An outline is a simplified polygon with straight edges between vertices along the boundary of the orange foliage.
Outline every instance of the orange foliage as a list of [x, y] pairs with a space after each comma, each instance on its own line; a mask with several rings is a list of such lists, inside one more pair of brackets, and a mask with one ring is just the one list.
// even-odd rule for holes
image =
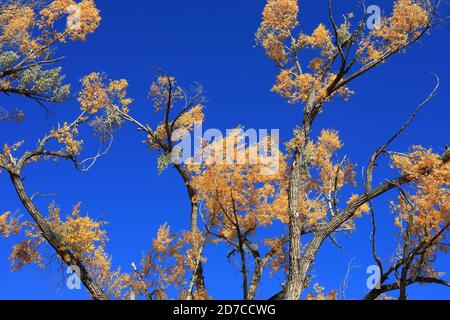
[[0, 235], [1, 235], [6, 238], [10, 236], [11, 235], [16, 235], [20, 232], [21, 228], [22, 227], [17, 218], [11, 217], [11, 212], [7, 212], [1, 215], [0, 216]]
[[[112, 270], [111, 258], [105, 251], [107, 240], [106, 233], [102, 228], [106, 222], [98, 222], [87, 216], [80, 216], [79, 204], [74, 207], [70, 215], [67, 215], [65, 219], [61, 219], [60, 208], [53, 203], [49, 207], [49, 214], [48, 221], [52, 229], [62, 242], [64, 247], [58, 249], [63, 250], [69, 250], [78, 259], [82, 262], [93, 277], [95, 281], [107, 289], [110, 294], [114, 296], [119, 297], [123, 294], [123, 290], [127, 287], [126, 281], [128, 277], [121, 274], [120, 270]], [[21, 224], [15, 219], [8, 220], [8, 213], [0, 217], [0, 230], [3, 235], [18, 234], [22, 228], [27, 239], [20, 242], [13, 247], [13, 251], [10, 256], [11, 263], [14, 271], [20, 270], [25, 265], [36, 264], [42, 268], [44, 268], [43, 259], [40, 253], [41, 246], [45, 241], [37, 227], [34, 223], [25, 222]]]
[[[392, 159], [394, 167], [399, 169], [403, 174], [416, 179], [415, 186], [399, 197], [397, 204], [393, 204], [393, 210], [396, 215], [396, 225], [401, 229], [401, 235], [411, 247], [413, 243], [419, 245], [424, 242], [431, 242], [431, 246], [423, 258], [422, 265], [424, 265], [426, 276], [434, 277], [439, 276], [434, 270], [432, 266], [436, 255], [439, 251], [447, 252], [447, 246], [440, 246], [441, 240], [446, 238], [449, 229], [445, 229], [450, 222], [450, 163], [443, 163], [441, 157], [430, 150], [427, 150], [421, 147], [414, 147], [411, 153], [407, 154], [397, 154], [393, 155]], [[421, 271], [413, 268], [412, 273]]]
[[64, 144], [66, 152], [72, 155], [78, 155], [81, 150], [82, 141], [76, 140], [75, 136], [77, 135], [77, 129], [69, 127], [68, 123], [66, 121], [62, 127], [53, 130], [49, 133], [58, 141], [58, 143]]
[[[332, 99], [335, 94], [347, 99], [354, 92], [345, 85], [341, 86], [336, 90], [328, 90], [335, 80], [338, 72], [332, 70], [333, 63], [339, 55], [343, 55], [336, 44], [335, 34], [321, 22], [311, 34], [300, 33], [297, 37], [293, 34], [298, 24], [298, 5], [296, 0], [268, 0], [265, 7], [261, 24], [256, 36], [257, 42], [264, 48], [267, 55], [276, 62], [280, 69], [273, 91], [285, 98], [292, 104], [300, 102], [310, 105], [315, 103], [321, 104]], [[393, 12], [390, 17], [383, 19], [381, 26], [373, 30], [367, 35], [362, 36], [357, 51], [357, 59], [364, 64], [381, 59], [385, 59], [387, 54], [395, 52], [416, 39], [430, 24], [431, 14], [428, 8], [418, 1], [412, 0], [397, 0], [394, 4]], [[352, 32], [350, 20], [355, 16], [351, 13], [344, 16], [344, 22], [336, 26], [339, 42], [342, 50], [346, 51], [346, 41], [350, 41]], [[315, 51], [320, 50], [320, 54], [307, 61], [302, 56], [302, 52], [309, 56], [305, 50]], [[346, 57], [350, 61], [352, 57]]]
[[37, 42], [31, 37], [31, 30], [35, 22], [35, 13], [33, 9], [27, 6], [12, 5], [1, 9], [3, 10], [0, 13], [0, 27], [2, 32], [0, 36], [0, 47], [5, 47], [10, 46], [17, 47], [23, 53], [27, 53], [31, 50], [37, 47]]
[[[142, 269], [139, 273], [143, 276], [142, 280], [131, 277], [128, 282], [128, 284], [136, 294], [143, 295], [147, 292], [154, 298], [158, 300], [163, 300], [168, 299], [167, 290], [172, 287], [177, 289], [179, 297], [183, 299], [187, 299], [187, 286], [190, 280], [189, 275], [195, 273], [198, 263], [207, 261], [202, 255], [203, 247], [205, 243], [205, 238], [199, 231], [183, 232], [179, 235], [170, 232], [170, 228], [166, 223], [158, 229], [157, 236], [152, 242], [152, 247], [141, 262]], [[208, 299], [209, 297], [194, 292], [193, 294], [196, 300]]]
[[[33, 2], [24, 3], [14, 2], [1, 8], [0, 17], [0, 48], [17, 49], [22, 53], [34, 59], [44, 54], [48, 45], [56, 41], [64, 41], [68, 36], [73, 40], [85, 40], [86, 36], [94, 32], [99, 25], [100, 21], [99, 9], [98, 11], [93, 0], [83, 0], [78, 3], [72, 0], [54, 0], [47, 5], [43, 6], [34, 5]], [[67, 18], [75, 23], [66, 25], [65, 29], [61, 31], [55, 29], [56, 22]], [[41, 31], [36, 33], [36, 26]]]
[[333, 207], [339, 203], [339, 192], [344, 186], [355, 183], [355, 165], [345, 159], [339, 163], [335, 163], [333, 159], [338, 151], [343, 147], [342, 143], [337, 132], [330, 130], [323, 130], [319, 136], [316, 143], [311, 141], [303, 147], [304, 143], [302, 136], [298, 133], [288, 144], [288, 148], [292, 149], [302, 147], [305, 157], [308, 158], [311, 165], [311, 172], [310, 176], [304, 177], [303, 186], [300, 190], [299, 203], [299, 212], [303, 213], [303, 216], [308, 227], [312, 227], [325, 221], [327, 214], [335, 214], [331, 210], [337, 210]]
[[62, 40], [64, 40], [66, 35], [70, 37], [73, 40], [85, 40], [87, 35], [94, 32], [97, 28], [101, 20], [99, 10], [97, 9], [93, 0], [83, 0], [78, 3], [72, 0], [54, 0], [46, 7], [40, 11], [41, 19], [39, 23], [40, 28], [45, 29], [51, 29], [56, 21], [63, 17], [68, 16], [69, 21], [73, 21], [72, 25], [68, 24], [65, 30], [56, 36]]
[[108, 85], [105, 84], [104, 78], [101, 74], [93, 72], [82, 79], [82, 83], [83, 87], [78, 99], [81, 106], [81, 110], [91, 114], [95, 114], [102, 109], [113, 106], [117, 100], [118, 107], [121, 107], [127, 114], [128, 110], [128, 106], [131, 104], [132, 100], [126, 97], [126, 90], [128, 86], [128, 82], [124, 79], [118, 80], [110, 80]]
[[337, 300], [337, 292], [334, 290], [328, 293], [329, 294], [324, 293], [325, 288], [321, 287], [319, 284], [315, 284], [314, 287], [314, 293], [311, 293], [307, 295], [306, 300]]
[[358, 51], [360, 58], [365, 64], [376, 60], [386, 53], [395, 51], [419, 36], [430, 22], [430, 14], [424, 6], [419, 1], [413, 0], [397, 0], [394, 4], [393, 12], [390, 17], [382, 19], [381, 26], [372, 30], [368, 37], [362, 40]]

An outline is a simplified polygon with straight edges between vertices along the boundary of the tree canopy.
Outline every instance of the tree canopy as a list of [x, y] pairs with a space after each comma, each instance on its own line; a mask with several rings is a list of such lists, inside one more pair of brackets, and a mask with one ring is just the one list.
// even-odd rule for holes
[[[191, 145], [180, 149], [180, 142], [191, 135], [208, 116], [207, 92], [197, 83], [186, 89], [174, 77], [158, 69], [147, 93], [154, 110], [146, 119], [133, 103], [127, 79], [111, 79], [102, 71], [94, 71], [80, 79], [80, 91], [73, 94], [60, 65], [64, 57], [58, 56], [58, 47], [68, 42], [88, 40], [100, 25], [100, 13], [93, 0], [69, 0], [35, 1], [4, 0], [0, 10], [0, 91], [5, 98], [15, 95], [28, 99], [30, 105], [20, 109], [0, 109], [0, 124], [6, 121], [34, 121], [25, 117], [27, 109], [38, 106], [50, 114], [61, 104], [76, 105], [77, 115], [60, 123], [52, 123], [52, 129], [35, 138], [35, 148], [27, 149], [20, 137], [1, 137], [0, 178], [9, 179], [26, 214], [16, 215], [11, 207], [0, 209], [0, 237], [17, 239], [10, 253], [11, 269], [16, 272], [30, 265], [48, 266], [48, 247], [59, 264], [74, 268], [91, 298], [100, 300], [140, 298], [154, 300], [170, 299], [201, 300], [215, 298], [207, 287], [215, 278], [207, 277], [208, 259], [205, 248], [225, 246], [227, 259], [235, 261], [241, 280], [242, 300], [254, 300], [261, 296], [272, 299], [345, 299], [339, 288], [323, 288], [312, 267], [326, 242], [339, 246], [337, 237], [352, 234], [362, 221], [370, 221], [370, 251], [380, 275], [375, 287], [369, 289], [364, 299], [408, 298], [408, 287], [417, 283], [450, 287], [445, 271], [438, 268], [437, 259], [447, 259], [450, 218], [450, 150], [444, 146], [428, 147], [412, 144], [409, 151], [393, 151], [391, 147], [438, 92], [440, 81], [437, 75], [435, 88], [397, 130], [360, 164], [353, 163], [346, 154], [345, 143], [336, 129], [317, 127], [317, 119], [339, 99], [350, 102], [358, 92], [352, 88], [394, 56], [402, 57], [443, 22], [440, 3], [429, 0], [395, 0], [390, 15], [383, 15], [375, 29], [366, 28], [367, 13], [350, 12], [340, 17], [334, 14], [336, 4], [328, 0], [328, 21], [319, 21], [312, 33], [305, 33], [302, 24], [302, 0], [267, 0], [254, 41], [276, 65], [272, 91], [293, 105], [298, 114], [298, 121], [289, 141], [277, 141], [270, 134], [258, 141], [246, 141], [250, 133], [240, 126], [229, 130], [225, 136], [199, 141], [200, 152], [185, 156]], [[35, 201], [40, 193], [31, 194], [27, 187], [26, 172], [46, 161], [67, 160], [81, 173], [91, 172], [109, 151], [125, 126], [136, 129], [135, 138], [159, 158], [154, 166], [160, 173], [174, 169], [184, 187], [187, 199], [185, 216], [186, 228], [178, 230], [167, 223], [160, 226], [152, 240], [145, 244], [141, 262], [115, 268], [108, 250], [107, 222], [91, 218], [78, 203], [67, 214], [50, 198], [45, 209]], [[392, 257], [380, 257], [376, 240], [389, 235], [377, 224], [382, 217], [373, 202], [386, 193], [392, 197], [383, 208], [394, 216], [397, 248]], [[96, 141], [103, 146], [95, 156], [86, 155], [84, 141]], [[261, 292], [261, 282], [279, 279], [278, 292]], [[384, 164], [382, 157], [389, 160], [392, 176], [379, 177], [377, 167]], [[177, 202], [185, 198], [174, 193]]]

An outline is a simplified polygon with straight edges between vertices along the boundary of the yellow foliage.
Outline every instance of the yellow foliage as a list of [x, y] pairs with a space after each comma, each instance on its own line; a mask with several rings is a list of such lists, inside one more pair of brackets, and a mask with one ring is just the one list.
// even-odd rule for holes
[[[199, 168], [197, 164], [189, 167], [193, 172], [192, 186], [196, 189], [201, 199], [205, 201], [205, 208], [213, 225], [219, 223], [220, 233], [233, 240], [236, 236], [236, 232], [234, 212], [236, 211], [239, 224], [243, 233], [261, 226], [268, 226], [277, 220], [287, 222], [286, 165], [284, 158], [278, 150], [271, 149], [272, 155], [258, 155], [260, 145], [268, 145], [268, 141], [243, 148], [238, 146], [236, 134], [232, 133], [225, 138], [214, 141], [209, 147], [211, 151], [204, 160], [204, 165]], [[219, 150], [227, 150], [222, 159]], [[272, 166], [278, 169], [271, 172], [267, 170]], [[216, 155], [214, 151], [219, 151]], [[236, 158], [231, 159], [231, 155]]]
[[[72, 0], [54, 0], [47, 4], [38, 5], [33, 2], [12, 2], [3, 6], [0, 15], [0, 48], [6, 48], [16, 50], [31, 59], [35, 59], [46, 54], [46, 50], [49, 44], [59, 41], [65, 41], [68, 36], [72, 40], [85, 40], [86, 36], [94, 32], [99, 25], [101, 18], [93, 0], [83, 0], [78, 3]], [[60, 20], [67, 20], [74, 23], [64, 23], [66, 29], [58, 31], [55, 27], [60, 25]]]
[[63, 17], [68, 16], [69, 21], [73, 22], [73, 26], [69, 24], [65, 30], [57, 36], [65, 40], [65, 35], [67, 35], [73, 40], [85, 40], [87, 35], [93, 33], [98, 28], [101, 19], [99, 10], [97, 9], [93, 0], [83, 0], [78, 3], [72, 0], [54, 0], [46, 7], [40, 11], [41, 19], [39, 22], [40, 28], [52, 28], [56, 21]]
[[149, 95], [153, 100], [154, 106], [157, 112], [163, 108], [166, 107], [170, 104], [169, 108], [171, 108], [174, 103], [184, 97], [184, 92], [182, 88], [178, 86], [175, 78], [170, 76], [159, 76], [151, 85]]
[[284, 42], [290, 35], [291, 30], [296, 27], [298, 23], [297, 18], [299, 8], [296, 0], [269, 0], [264, 9], [262, 22], [257, 34], [257, 39], [262, 45], [269, 57], [278, 62], [283, 62], [288, 58]]
[[[204, 120], [203, 105], [198, 104], [177, 118], [175, 123], [173, 126], [173, 131], [181, 130], [172, 137], [168, 137], [165, 123], [161, 123], [156, 129], [153, 134], [148, 136], [148, 142], [152, 148], [160, 148], [159, 142], [165, 142], [169, 139], [176, 140], [180, 140], [184, 138], [182, 131], [193, 131], [195, 123], [202, 123]], [[172, 126], [172, 123], [168, 125]]]
[[153, 240], [152, 244], [154, 249], [159, 253], [166, 253], [169, 249], [169, 247], [172, 242], [174, 237], [170, 233], [170, 227], [166, 224], [159, 228], [157, 234], [157, 238]]
[[[79, 204], [74, 207], [71, 213], [62, 220], [59, 207], [52, 203], [49, 207], [49, 216], [47, 220], [54, 233], [58, 236], [64, 246], [57, 249], [61, 251], [69, 250], [75, 257], [81, 261], [94, 279], [109, 292], [116, 297], [120, 296], [128, 284], [126, 282], [126, 276], [121, 274], [120, 270], [112, 271], [111, 258], [105, 251], [107, 239], [106, 233], [102, 228], [106, 222], [98, 222], [87, 216], [80, 216]], [[25, 223], [19, 224], [17, 220], [10, 219], [9, 226], [3, 224], [8, 219], [8, 214], [0, 216], [0, 232], [17, 234], [23, 226], [28, 228], [24, 231], [26, 239], [20, 242], [13, 247], [13, 251], [10, 256], [11, 263], [14, 271], [20, 270], [25, 265], [30, 265], [33, 263], [43, 268], [42, 258], [39, 252], [40, 247], [45, 241], [40, 232], [34, 223]], [[67, 262], [65, 257], [61, 257], [62, 261]]]
[[438, 154], [434, 154], [431, 150], [426, 150], [421, 147], [414, 147], [412, 153], [405, 155], [393, 155], [393, 166], [399, 169], [403, 174], [411, 177], [416, 180], [416, 188], [413, 194], [408, 195], [408, 199], [400, 197], [399, 202], [395, 209], [398, 213], [397, 220], [398, 227], [404, 222], [409, 223], [413, 223], [418, 236], [426, 238], [432, 237], [434, 232], [450, 221], [450, 195], [449, 191], [450, 181], [450, 163], [443, 163]]
[[0, 44], [1, 48], [9, 46], [16, 47], [23, 53], [27, 53], [38, 45], [31, 37], [31, 30], [35, 21], [35, 13], [30, 6], [23, 6], [16, 4], [14, 4], [1, 9], [3, 10], [0, 13], [0, 29], [1, 27]]
[[195, 123], [202, 122], [204, 121], [203, 106], [201, 105], [197, 105], [191, 109], [187, 112], [180, 116], [175, 125], [175, 128], [178, 129], [193, 130], [193, 127]]
[[[143, 295], [146, 292], [152, 292], [154, 296], [157, 300], [163, 300], [167, 299], [167, 290], [170, 286], [176, 288], [181, 298], [186, 298], [186, 284], [188, 284], [188, 275], [194, 273], [199, 263], [207, 261], [202, 255], [205, 238], [199, 231], [183, 232], [181, 235], [171, 234], [169, 225], [165, 224], [158, 229], [157, 236], [152, 242], [152, 247], [141, 262], [142, 267], [141, 274], [143, 276], [144, 284], [140, 279], [130, 278], [128, 283], [133, 289], [135, 293]], [[199, 300], [208, 299], [206, 292], [194, 292], [194, 298]]]
[[61, 128], [60, 126], [57, 130], [52, 130], [50, 133], [59, 143], [64, 144], [66, 150], [69, 154], [74, 155], [78, 155], [81, 150], [82, 141], [76, 140], [75, 136], [77, 130], [70, 127], [66, 121]]
[[114, 106], [114, 103], [117, 103], [125, 113], [128, 113], [128, 107], [132, 102], [132, 100], [126, 97], [128, 85], [127, 81], [123, 79], [119, 80], [110, 80], [108, 85], [105, 84], [104, 77], [100, 74], [95, 72], [86, 76], [81, 80], [83, 88], [80, 93], [78, 100], [81, 106], [81, 110], [91, 114], [95, 114], [101, 110], [108, 107]]
[[302, 48], [309, 47], [313, 49], [317, 49], [317, 48], [322, 50], [321, 55], [326, 58], [331, 58], [336, 51], [336, 49], [333, 43], [333, 39], [329, 30], [325, 26], [322, 22], [313, 32], [310, 36], [302, 34], [299, 38], [299, 44]]
[[82, 81], [83, 89], [80, 93], [78, 100], [81, 106], [81, 110], [93, 114], [97, 113], [102, 108], [109, 103], [109, 99], [107, 90], [104, 86], [102, 76], [98, 73], [91, 73], [83, 78]]
[[80, 204], [77, 204], [72, 210], [71, 214], [67, 215], [64, 220], [60, 216], [60, 208], [54, 204], [49, 205], [49, 221], [50, 225], [55, 232], [61, 239], [65, 248], [61, 248], [69, 250], [74, 254], [76, 258], [81, 260], [95, 280], [114, 296], [120, 296], [121, 292], [126, 288], [126, 276], [121, 274], [119, 270], [112, 270], [112, 257], [106, 253], [106, 244], [108, 240], [106, 235], [106, 231], [102, 229], [106, 222], [102, 221], [96, 221], [89, 217], [80, 215]]
[[[309, 106], [316, 104], [320, 105], [332, 99], [336, 94], [345, 99], [349, 98], [353, 93], [347, 85], [339, 86], [339, 80], [335, 82], [338, 72], [332, 70], [339, 52], [334, 34], [321, 22], [311, 34], [300, 33], [297, 38], [291, 33], [297, 26], [298, 5], [296, 0], [268, 0], [264, 9], [262, 21], [256, 36], [256, 40], [264, 49], [267, 55], [276, 62], [280, 69], [273, 90], [292, 104], [301, 102]], [[397, 0], [394, 4], [393, 12], [390, 17], [383, 19], [380, 27], [374, 29], [360, 40], [356, 59], [363, 63], [367, 63], [386, 58], [388, 53], [393, 53], [416, 39], [430, 25], [431, 13], [417, 0]], [[341, 25], [336, 26], [342, 51], [347, 51], [346, 45], [352, 35], [350, 20], [354, 14], [348, 14]], [[310, 54], [305, 50], [320, 50], [320, 54], [309, 58]], [[304, 59], [302, 52], [306, 52]]]
[[277, 77], [276, 83], [273, 87], [272, 90], [288, 100], [291, 103], [295, 103], [299, 101], [307, 102], [314, 90], [319, 88], [316, 86], [318, 85], [317, 80], [313, 75], [308, 73], [304, 73], [300, 75], [297, 75], [291, 71], [287, 70], [282, 70]]
[[[336, 75], [330, 72], [324, 76], [320, 74], [318, 63], [323, 64], [321, 58], [313, 58], [311, 67], [312, 67], [316, 74], [306, 73], [296, 74], [293, 69], [287, 70], [285, 69], [281, 70], [277, 77], [276, 82], [272, 89], [275, 92], [286, 99], [289, 103], [293, 104], [300, 102], [310, 104], [314, 102], [318, 102], [322, 103], [333, 98], [329, 95], [327, 90], [336, 77]], [[348, 87], [344, 86], [337, 91], [337, 94], [347, 100], [353, 92]]]
[[0, 216], [0, 235], [1, 235], [6, 238], [10, 236], [11, 235], [17, 235], [20, 231], [22, 227], [17, 218], [11, 218], [11, 212], [7, 212], [1, 215]]
[[314, 293], [311, 293], [307, 295], [306, 300], [337, 300], [337, 291], [334, 290], [328, 293], [329, 294], [324, 293], [325, 288], [320, 286], [319, 284], [315, 284], [314, 287]]
[[285, 34], [291, 29], [297, 26], [297, 16], [299, 11], [298, 2], [295, 0], [269, 0], [266, 5], [263, 11], [263, 19], [261, 24], [261, 28], [276, 31], [276, 32]]
[[288, 270], [288, 266], [287, 261], [288, 254], [284, 245], [284, 241], [281, 239], [276, 238], [274, 239], [266, 239], [264, 242], [265, 245], [268, 246], [269, 250], [271, 250], [275, 253], [272, 258], [269, 266], [271, 270], [272, 274], [273, 274], [277, 273], [282, 267], [285, 272], [289, 271]]
[[316, 143], [310, 141], [305, 144], [304, 138], [300, 132], [297, 132], [293, 140], [288, 143], [288, 148], [292, 150], [300, 147], [311, 166], [310, 176], [304, 176], [302, 185], [299, 191], [298, 204], [299, 210], [305, 220], [306, 227], [312, 227], [320, 224], [325, 221], [330, 210], [330, 203], [336, 201], [335, 206], [339, 200], [338, 194], [343, 187], [350, 184], [355, 183], [355, 165], [345, 159], [339, 163], [334, 162], [335, 155], [343, 146], [337, 131], [329, 130], [323, 130], [317, 139]]
[[419, 36], [430, 22], [430, 14], [419, 1], [413, 0], [397, 0], [394, 4], [393, 11], [391, 16], [383, 19], [379, 28], [375, 28], [369, 35], [361, 41], [358, 52], [363, 62], [368, 63], [376, 60], [388, 52], [396, 51], [407, 43], [413, 40]]
[[50, 215], [49, 220], [52, 228], [62, 239], [66, 249], [70, 250], [78, 259], [85, 260], [86, 255], [96, 254], [96, 245], [97, 243], [101, 244], [106, 242], [106, 233], [100, 228], [106, 223], [102, 222], [97, 222], [88, 217], [81, 217], [80, 215], [79, 208], [80, 204], [74, 207], [71, 214], [66, 217], [66, 221], [62, 221], [60, 217], [60, 209], [53, 204], [49, 206]]
[[447, 252], [447, 246], [441, 246], [440, 242], [447, 237], [449, 231], [444, 229], [450, 222], [450, 164], [442, 161], [439, 155], [416, 145], [409, 154], [394, 154], [392, 158], [393, 166], [399, 169], [401, 173], [415, 180], [415, 186], [401, 194], [396, 203], [392, 204], [393, 211], [396, 215], [395, 219], [397, 227], [399, 227], [401, 236], [411, 247], [412, 243], [418, 246], [423, 242], [432, 241], [430, 247], [425, 251], [417, 268], [413, 266], [411, 271], [412, 277], [425, 274], [430, 277], [441, 277], [439, 273], [434, 270], [433, 263], [438, 252], [442, 251]]
[[11, 263], [14, 267], [13, 266], [13, 271], [17, 271], [21, 269], [25, 265], [30, 265], [34, 263], [43, 268], [42, 258], [38, 251], [38, 248], [40, 243], [32, 239], [28, 239], [24, 240], [13, 246], [13, 250], [10, 256]]

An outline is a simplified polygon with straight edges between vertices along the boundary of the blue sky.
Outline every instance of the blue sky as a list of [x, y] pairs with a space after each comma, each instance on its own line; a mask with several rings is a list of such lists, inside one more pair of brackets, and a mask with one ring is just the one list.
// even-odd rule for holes
[[[177, 78], [184, 87], [196, 81], [204, 85], [208, 99], [204, 128], [227, 129], [242, 125], [248, 128], [280, 129], [282, 142], [290, 139], [293, 128], [301, 121], [301, 108], [288, 104], [270, 91], [276, 72], [275, 66], [254, 43], [254, 36], [259, 24], [264, 1], [248, 0], [145, 1], [131, 0], [124, 2], [98, 0], [98, 5], [102, 12], [102, 26], [85, 42], [60, 45], [59, 54], [67, 57], [62, 64], [68, 81], [77, 89], [81, 77], [93, 71], [104, 71], [112, 78], [127, 78], [130, 84], [129, 95], [135, 99], [131, 107], [133, 114], [144, 122], [155, 124], [159, 121], [146, 94], [155, 74], [154, 67], [160, 67]], [[109, 251], [113, 256], [114, 263], [130, 273], [132, 261], [139, 262], [160, 225], [167, 222], [176, 230], [188, 228], [188, 198], [181, 180], [173, 169], [158, 176], [155, 155], [141, 142], [145, 138], [127, 124], [117, 134], [113, 148], [89, 173], [81, 174], [65, 162], [33, 164], [25, 173], [25, 183], [30, 192], [58, 193], [54, 199], [67, 213], [79, 200], [89, 216], [108, 220]], [[420, 144], [440, 152], [449, 141], [450, 91], [450, 27], [447, 23], [435, 30], [420, 43], [353, 83], [351, 88], [357, 92], [348, 102], [337, 100], [328, 105], [326, 111], [318, 117], [314, 130], [316, 134], [323, 128], [338, 129], [345, 144], [345, 152], [354, 163], [364, 166], [375, 149], [386, 141], [400, 126], [434, 86], [432, 71], [441, 77], [440, 93], [417, 118], [405, 134], [394, 143], [392, 150], [405, 151], [412, 145]], [[358, 221], [358, 231], [347, 237], [338, 237], [343, 249], [339, 249], [328, 243], [324, 246], [314, 267], [318, 282], [329, 290], [340, 288], [349, 262], [356, 257], [347, 292], [347, 298], [361, 298], [366, 291], [366, 267], [372, 264], [369, 237], [370, 223], [367, 217]], [[51, 262], [44, 271], [32, 266], [12, 274], [8, 259], [12, 246], [19, 238], [0, 240], [0, 298], [53, 299], [88, 299], [85, 291], [70, 291], [61, 284], [62, 276], [57, 264]], [[22, 123], [3, 123], [0, 129], [0, 143], [11, 143], [25, 139], [30, 147], [59, 121], [73, 118], [77, 113], [77, 103], [73, 101], [60, 105], [51, 105], [54, 116], [47, 120], [41, 108], [26, 100], [1, 96], [0, 105], [7, 108], [18, 107], [26, 111], [28, 119]], [[207, 250], [208, 259], [205, 268], [208, 289], [214, 298], [242, 298], [238, 268], [227, 261], [225, 248]], [[394, 193], [375, 201], [383, 237], [379, 236], [380, 253], [387, 260], [395, 248], [395, 230], [387, 201], [396, 197]], [[303, 32], [310, 32], [322, 21], [327, 21], [327, 0], [300, 1], [300, 25]], [[0, 174], [0, 211], [12, 211], [27, 216], [5, 174]], [[450, 298], [450, 291], [436, 286], [417, 287], [410, 290], [411, 298]], [[266, 276], [259, 297], [266, 298], [278, 290], [282, 278]], [[357, 10], [351, 6], [358, 1], [345, 1], [345, 9], [336, 1], [336, 14]], [[380, 179], [392, 174], [385, 162], [375, 172]], [[441, 256], [438, 264], [442, 272], [450, 270], [449, 256]], [[366, 4], [376, 4], [389, 13], [393, 1], [374, 1]], [[87, 151], [94, 151], [95, 139], [86, 132]], [[40, 199], [37, 203], [45, 212], [49, 199]]]

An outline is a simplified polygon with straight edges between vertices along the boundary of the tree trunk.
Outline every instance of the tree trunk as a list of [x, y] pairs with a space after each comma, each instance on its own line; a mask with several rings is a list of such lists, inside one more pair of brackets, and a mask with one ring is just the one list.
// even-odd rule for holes
[[247, 296], [248, 300], [254, 300], [260, 283], [265, 265], [262, 261], [257, 261], [249, 284]]
[[289, 190], [289, 266], [289, 270], [285, 298], [288, 300], [297, 300], [300, 295], [300, 263], [301, 241], [301, 225], [300, 216], [298, 210], [298, 199], [301, 181], [301, 172], [300, 168], [301, 156], [300, 154], [296, 154], [292, 168]]
[[290, 300], [298, 300], [303, 290], [306, 273], [304, 276], [301, 267], [301, 236], [303, 227], [302, 220], [298, 207], [300, 192], [305, 180], [309, 174], [309, 161], [304, 153], [306, 147], [310, 140], [310, 133], [311, 127], [314, 117], [307, 112], [304, 117], [301, 133], [303, 136], [303, 145], [296, 150], [293, 163], [291, 167], [291, 174], [290, 178], [288, 199], [289, 203], [289, 269], [288, 280], [286, 286], [286, 290], [285, 299]]
[[[176, 164], [175, 167], [181, 176], [186, 186], [188, 193], [190, 201], [191, 208], [190, 219], [190, 231], [192, 232], [198, 230], [198, 220], [199, 208], [198, 204], [197, 193], [195, 189], [191, 185], [190, 177], [189, 176], [184, 168], [178, 164]], [[206, 293], [205, 279], [203, 273], [203, 265], [201, 261], [196, 271], [195, 283], [197, 288], [197, 292]]]

